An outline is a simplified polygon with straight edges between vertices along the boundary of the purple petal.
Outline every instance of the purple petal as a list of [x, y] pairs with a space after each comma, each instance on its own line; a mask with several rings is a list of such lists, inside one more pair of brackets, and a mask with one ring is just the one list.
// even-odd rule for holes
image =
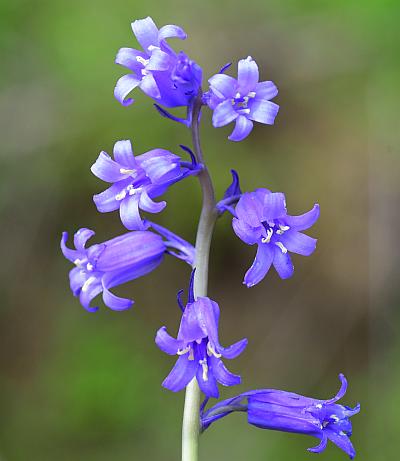
[[221, 348], [219, 352], [223, 355], [222, 356], [228, 359], [233, 359], [240, 355], [247, 346], [248, 342], [249, 341], [245, 338], [241, 340], [226, 348]]
[[123, 48], [119, 49], [115, 59], [115, 63], [123, 66], [134, 72], [139, 74], [143, 68], [143, 64], [142, 64], [137, 60], [137, 56], [143, 59], [148, 59], [146, 54], [135, 49], [129, 48]]
[[249, 92], [253, 91], [259, 79], [259, 74], [258, 67], [256, 63], [250, 56], [245, 59], [240, 60], [238, 64], [238, 77], [239, 91], [242, 96], [246, 96]]
[[309, 211], [301, 215], [297, 216], [293, 216], [287, 215], [285, 219], [286, 224], [290, 227], [298, 231], [305, 230], [311, 227], [318, 220], [320, 212], [320, 208], [318, 204], [315, 204], [313, 208]]
[[232, 226], [235, 233], [242, 241], [249, 245], [252, 245], [258, 242], [262, 234], [262, 230], [260, 226], [257, 230], [257, 228], [253, 228], [243, 221], [234, 217], [232, 221]]
[[157, 213], [163, 210], [166, 206], [166, 202], [164, 201], [159, 202], [155, 202], [151, 199], [146, 191], [144, 189], [140, 195], [139, 205], [141, 209], [147, 212], [153, 213]]
[[93, 276], [86, 281], [81, 290], [79, 298], [82, 305], [86, 310], [90, 312], [94, 312], [98, 310], [98, 307], [91, 307], [90, 304], [93, 299], [102, 291], [102, 285], [100, 280]]
[[74, 267], [69, 273], [69, 278], [71, 291], [73, 292], [74, 296], [77, 296], [80, 292], [80, 290], [84, 284], [88, 277], [87, 276], [85, 272], [85, 271], [78, 267]]
[[74, 245], [77, 250], [81, 252], [85, 252], [85, 247], [86, 243], [91, 237], [95, 235], [95, 232], [89, 229], [85, 228], [81, 228], [75, 233], [74, 238]]
[[231, 134], [228, 138], [229, 140], [238, 142], [246, 138], [252, 130], [253, 128], [253, 123], [251, 120], [247, 119], [245, 115], [240, 115], [236, 120], [236, 124], [234, 129]]
[[258, 245], [256, 256], [252, 265], [246, 273], [243, 282], [247, 287], [251, 287], [255, 285], [261, 281], [265, 277], [269, 270], [274, 259], [274, 251], [270, 244], [266, 243], [262, 243]]
[[287, 249], [288, 251], [305, 256], [309, 256], [315, 251], [317, 240], [302, 233], [298, 232], [294, 230], [290, 230], [281, 235], [279, 239]]
[[232, 373], [226, 368], [221, 360], [213, 356], [211, 356], [209, 360], [211, 363], [211, 367], [212, 373], [218, 382], [225, 386], [232, 386], [237, 385], [241, 383], [241, 377]]
[[215, 398], [219, 398], [219, 392], [217, 382], [213, 374], [213, 370], [209, 368], [209, 369], [206, 375], [204, 375], [202, 366], [198, 366], [196, 376], [199, 386], [201, 390], [206, 396]]
[[101, 193], [97, 194], [93, 196], [93, 200], [99, 212], [109, 212], [117, 210], [120, 207], [121, 201], [116, 199], [116, 196], [122, 192], [128, 184], [129, 185], [132, 181], [130, 177], [128, 179], [117, 182]]
[[306, 449], [310, 452], [317, 453], [319, 453], [326, 449], [328, 439], [324, 432], [322, 435], [322, 437], [320, 442], [317, 446], [310, 448]]
[[139, 206], [140, 194], [135, 194], [125, 198], [121, 201], [120, 210], [120, 217], [123, 224], [127, 229], [132, 230], [142, 230], [147, 229], [143, 222], [139, 212]]
[[264, 199], [263, 220], [270, 221], [286, 216], [287, 213], [285, 195], [282, 193], [279, 192], [275, 193], [270, 193], [265, 195]]
[[155, 80], [153, 75], [150, 73], [146, 75], [145, 75], [142, 80], [140, 84], [140, 87], [143, 92], [150, 97], [154, 99], [160, 99], [161, 96], [160, 91]]
[[99, 156], [95, 162], [91, 167], [91, 170], [94, 175], [100, 179], [106, 182], [113, 183], [120, 180], [125, 179], [126, 175], [120, 173], [120, 165], [112, 159], [106, 152], [102, 151]]
[[[104, 282], [108, 288], [115, 286], [142, 275], [148, 272], [147, 268], [148, 264], [154, 262], [158, 264], [164, 253], [165, 249], [165, 245], [161, 237], [153, 232], [145, 231], [136, 231], [134, 232], [127, 232], [119, 236], [107, 241], [103, 244], [104, 248], [97, 261], [96, 269], [102, 272], [106, 272]], [[126, 277], [124, 274], [127, 268], [128, 270]]]
[[231, 99], [235, 96], [237, 89], [237, 81], [233, 77], [220, 73], [215, 75], [208, 80], [212, 90], [219, 98], [224, 99]]
[[121, 77], [117, 82], [114, 91], [114, 96], [122, 105], [127, 106], [133, 103], [135, 101], [131, 98], [125, 99], [129, 93], [141, 83], [141, 79], [140, 79], [135, 76], [131, 74], [128, 74]]
[[165, 325], [157, 331], [155, 341], [158, 347], [164, 352], [170, 355], [176, 355], [179, 349], [181, 349], [184, 344], [171, 336], [167, 333]]
[[160, 184], [173, 179], [181, 175], [180, 158], [168, 151], [163, 149], [153, 149], [137, 157], [137, 161], [144, 170], [145, 170], [146, 174], [154, 184]]
[[326, 401], [325, 403], [328, 404], [332, 404], [336, 402], [342, 398], [346, 393], [348, 385], [347, 379], [345, 377], [341, 372], [339, 375], [339, 378], [341, 382], [341, 386], [337, 394], [333, 398]]
[[125, 310], [129, 308], [133, 305], [133, 301], [129, 299], [119, 297], [115, 295], [110, 291], [106, 287], [104, 283], [103, 284], [103, 298], [104, 304], [108, 307], [113, 310], [120, 311]]
[[294, 269], [289, 253], [283, 253], [278, 246], [274, 246], [274, 253], [273, 264], [280, 277], [283, 279], [289, 278], [293, 275]]
[[265, 81], [257, 84], [254, 90], [256, 94], [255, 99], [268, 100], [269, 100], [275, 97], [278, 93], [278, 89], [275, 84], [271, 81]]
[[61, 249], [63, 254], [65, 258], [72, 262], [73, 262], [77, 259], [79, 259], [82, 255], [82, 253], [76, 250], [69, 249], [66, 245], [66, 243], [68, 239], [68, 234], [67, 232], [63, 232], [60, 244]]
[[255, 228], [260, 226], [262, 221], [264, 220], [264, 214], [263, 210], [264, 206], [263, 201], [259, 199], [264, 197], [260, 193], [250, 192], [245, 192], [241, 197], [239, 201], [236, 206], [235, 211], [238, 218], [246, 223], [250, 226]]
[[166, 53], [158, 49], [156, 49], [152, 51], [151, 56], [149, 62], [146, 67], [146, 70], [160, 71], [164, 71], [168, 69], [170, 64], [171, 56]]
[[255, 99], [249, 102], [250, 112], [248, 116], [251, 120], [262, 123], [272, 125], [274, 124], [274, 121], [279, 110], [279, 105], [270, 101], [269, 101]]
[[331, 442], [332, 442], [341, 449], [352, 459], [355, 457], [356, 452], [349, 438], [346, 434], [342, 434], [337, 432], [333, 429], [327, 426], [324, 431]]
[[196, 373], [197, 363], [193, 360], [188, 360], [188, 353], [179, 357], [170, 373], [165, 379], [162, 384], [162, 386], [174, 392], [177, 392], [185, 388], [194, 377]]
[[158, 33], [158, 37], [159, 41], [169, 38], [178, 38], [183, 40], [187, 38], [187, 34], [185, 32], [181, 27], [174, 25], [166, 25], [162, 27], [161, 28]]
[[128, 169], [133, 169], [137, 168], [136, 162], [134, 156], [132, 146], [130, 140], [119, 140], [114, 145], [113, 153], [115, 161]]
[[238, 117], [237, 113], [234, 109], [230, 100], [226, 100], [218, 105], [215, 109], [213, 113], [212, 122], [214, 127], [219, 127], [227, 125]]
[[149, 51], [148, 50], [149, 46], [159, 46], [159, 42], [158, 35], [159, 31], [153, 20], [149, 17], [143, 19], [134, 21], [131, 25], [134, 34], [145, 52]]

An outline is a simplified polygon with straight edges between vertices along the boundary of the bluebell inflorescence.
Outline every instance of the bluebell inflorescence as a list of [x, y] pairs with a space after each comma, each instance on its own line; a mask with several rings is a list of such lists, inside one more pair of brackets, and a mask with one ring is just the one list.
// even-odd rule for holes
[[[235, 411], [246, 412], [249, 423], [260, 428], [306, 434], [320, 439], [320, 445], [309, 450], [315, 452], [324, 450], [329, 439], [353, 459], [355, 451], [350, 440], [352, 429], [350, 418], [360, 411], [360, 406], [351, 409], [336, 402], [345, 395], [347, 380], [341, 374], [342, 387], [333, 399], [319, 400], [280, 390], [264, 389], [250, 391], [220, 402], [205, 411], [208, 399], [220, 397], [218, 384], [233, 386], [241, 383], [241, 377], [229, 371], [222, 360], [238, 357], [247, 346], [247, 339], [243, 339], [228, 347], [223, 347], [219, 340], [220, 306], [207, 295], [208, 259], [213, 228], [218, 217], [227, 212], [231, 214], [233, 231], [245, 244], [257, 246], [257, 252], [253, 263], [244, 276], [244, 284], [249, 288], [263, 281], [272, 265], [283, 280], [292, 277], [294, 270], [290, 253], [308, 256], [315, 252], [317, 240], [303, 233], [319, 219], [319, 204], [300, 216], [288, 215], [284, 194], [261, 187], [251, 192], [242, 192], [237, 171], [231, 169], [232, 181], [221, 199], [216, 203], [213, 183], [204, 160], [199, 134], [203, 107], [211, 110], [212, 125], [217, 128], [234, 122], [235, 126], [228, 139], [241, 142], [252, 132], [254, 121], [273, 126], [280, 106], [272, 101], [279, 92], [273, 81], [261, 81], [257, 64], [250, 56], [237, 62], [237, 78], [225, 74], [228, 64], [208, 80], [209, 85], [204, 93], [202, 88], [203, 72], [200, 66], [185, 53], [172, 48], [168, 39], [187, 39], [184, 30], [177, 25], [166, 25], [159, 29], [151, 17], [133, 21], [132, 29], [141, 49], [120, 48], [114, 61], [130, 71], [118, 80], [113, 95], [124, 107], [132, 104], [131, 92], [138, 87], [151, 98], [159, 114], [190, 129], [194, 149], [180, 145], [191, 161], [183, 160], [179, 155], [162, 148], [154, 148], [135, 157], [130, 140], [120, 140], [115, 143], [112, 156], [102, 150], [91, 168], [93, 174], [110, 186], [92, 197], [98, 211], [104, 213], [118, 210], [125, 232], [104, 242], [86, 246], [94, 231], [84, 227], [74, 234], [74, 249], [67, 246], [68, 234], [63, 232], [61, 242], [62, 253], [75, 266], [69, 271], [70, 289], [89, 313], [99, 310], [94, 299], [101, 295], [105, 305], [118, 312], [133, 306], [133, 300], [119, 297], [110, 290], [149, 273], [159, 266], [167, 253], [192, 267], [187, 304], [182, 303], [180, 291], [178, 301], [182, 314], [176, 339], [170, 335], [164, 325], [156, 332], [155, 343], [162, 351], [179, 359], [161, 385], [174, 392], [187, 388], [183, 428], [183, 461], [195, 461], [199, 421], [203, 431], [216, 421]], [[203, 199], [195, 247], [162, 225], [148, 220], [144, 213], [157, 214], [167, 206], [161, 198], [168, 189], [188, 176], [196, 176], [200, 182]], [[186, 112], [183, 118], [165, 110], [180, 107]], [[203, 406], [198, 405], [201, 392], [205, 397]]]

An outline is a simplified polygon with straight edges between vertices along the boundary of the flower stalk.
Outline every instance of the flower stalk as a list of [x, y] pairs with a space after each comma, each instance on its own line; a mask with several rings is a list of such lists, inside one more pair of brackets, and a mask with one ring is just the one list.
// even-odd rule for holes
[[[202, 91], [200, 90], [194, 102], [192, 110], [191, 125], [193, 147], [197, 162], [203, 164], [203, 168], [198, 177], [201, 186], [202, 194], [202, 207], [197, 232], [195, 249], [196, 248], [194, 289], [195, 299], [199, 296], [207, 296], [208, 276], [209, 255], [213, 229], [218, 216], [216, 205], [214, 190], [211, 178], [204, 162], [200, 141], [199, 122], [202, 103]], [[201, 393], [199, 387], [195, 378], [186, 387], [182, 432], [182, 461], [198, 461], [198, 441], [200, 433], [200, 405]]]

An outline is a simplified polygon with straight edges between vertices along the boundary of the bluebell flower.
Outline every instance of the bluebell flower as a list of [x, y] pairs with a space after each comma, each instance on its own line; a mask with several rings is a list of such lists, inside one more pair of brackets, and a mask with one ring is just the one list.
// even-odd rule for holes
[[247, 137], [253, 128], [253, 121], [271, 125], [273, 124], [279, 109], [278, 105], [270, 100], [278, 94], [278, 90], [275, 84], [271, 81], [267, 81], [259, 82], [259, 71], [256, 63], [250, 56], [238, 62], [238, 78], [236, 79], [223, 73], [218, 73], [209, 79], [210, 89], [204, 96], [204, 102], [214, 111], [212, 121], [214, 127], [221, 127], [235, 121], [235, 127], [229, 138], [231, 141], [240, 141]]
[[192, 266], [194, 259], [194, 246], [158, 225], [160, 232], [166, 239], [150, 231], [139, 231], [129, 232], [107, 241], [86, 248], [87, 241], [94, 235], [94, 231], [84, 228], [78, 230], [74, 236], [74, 243], [75, 249], [71, 249], [66, 246], [68, 238], [67, 232], [63, 232], [61, 242], [61, 249], [65, 257], [76, 266], [69, 272], [70, 286], [74, 296], [78, 296], [83, 307], [90, 312], [95, 312], [99, 308], [91, 306], [92, 300], [101, 293], [105, 305], [114, 310], [124, 310], [129, 308], [134, 304], [132, 300], [118, 297], [110, 291], [110, 289], [147, 274], [156, 268], [162, 261], [165, 253], [169, 253], [187, 262]]
[[143, 50], [143, 51], [130, 48], [122, 48], [118, 51], [115, 62], [129, 69], [132, 73], [125, 75], [118, 80], [115, 88], [114, 95], [119, 102], [126, 106], [132, 103], [133, 99], [127, 97], [134, 88], [140, 87], [143, 92], [160, 104], [169, 107], [186, 106], [192, 98], [196, 95], [201, 84], [202, 70], [196, 63], [188, 58], [183, 52], [177, 53], [167, 44], [166, 39], [173, 38], [186, 39], [186, 34], [180, 26], [168, 25], [158, 29], [151, 17], [145, 19], [137, 20], [132, 23], [132, 30]]
[[247, 344], [246, 338], [226, 348], [220, 345], [218, 334], [218, 325], [220, 312], [218, 304], [214, 301], [207, 297], [200, 297], [194, 300], [193, 293], [193, 286], [192, 282], [188, 303], [185, 308], [180, 301], [183, 312], [177, 337], [176, 339], [170, 336], [164, 326], [158, 330], [155, 341], [161, 350], [170, 355], [178, 355], [178, 359], [172, 370], [162, 384], [166, 388], [175, 392], [182, 390], [193, 378], [197, 379], [200, 388], [205, 395], [211, 397], [218, 397], [219, 393], [217, 382], [225, 386], [232, 386], [240, 383], [241, 378], [227, 370], [220, 357], [231, 359], [236, 357], [243, 351]]
[[251, 192], [247, 192], [242, 195], [235, 208], [235, 216], [232, 222], [233, 228], [237, 236], [245, 243], [251, 245], [257, 244], [258, 248], [254, 262], [245, 275], [243, 283], [250, 287], [258, 283], [262, 280], [273, 264], [281, 279], [292, 277], [294, 269], [289, 252], [307, 256], [311, 255], [315, 249], [317, 240], [300, 232], [311, 227], [317, 220], [319, 216], [319, 205], [315, 204], [309, 212], [299, 216], [292, 216], [287, 214], [285, 195], [281, 193], [274, 193], [267, 189], [261, 188]]
[[119, 209], [121, 220], [125, 227], [130, 230], [145, 230], [146, 226], [141, 218], [139, 210], [157, 214], [166, 207], [166, 201], [154, 202], [152, 199], [163, 194], [169, 186], [191, 174], [196, 174], [201, 168], [195, 164], [181, 161], [180, 157], [164, 149], [155, 149], [135, 157], [129, 140], [116, 141], [113, 152], [114, 160], [106, 152], [102, 151], [91, 169], [95, 176], [113, 185], [103, 192], [92, 197], [99, 212], [111, 212]]
[[204, 430], [217, 420], [235, 411], [247, 411], [249, 423], [260, 428], [288, 432], [306, 434], [320, 439], [320, 445], [307, 449], [312, 452], [321, 452], [326, 448], [328, 440], [334, 443], [352, 459], [355, 455], [355, 450], [350, 440], [352, 433], [352, 425], [349, 419], [360, 411], [360, 404], [352, 408], [335, 403], [345, 395], [347, 388], [347, 379], [340, 373], [341, 387], [336, 396], [331, 399], [323, 400], [306, 397], [294, 393], [272, 389], [265, 389], [250, 391], [233, 398], [222, 401], [217, 404], [202, 414], [202, 429]]

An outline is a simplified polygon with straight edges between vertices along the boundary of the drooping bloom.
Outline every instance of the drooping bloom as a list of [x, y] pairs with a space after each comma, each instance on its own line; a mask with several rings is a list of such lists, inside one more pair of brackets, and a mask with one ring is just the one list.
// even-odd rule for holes
[[180, 301], [183, 312], [176, 340], [168, 334], [165, 327], [160, 328], [157, 333], [155, 341], [161, 350], [170, 355], [178, 355], [179, 357], [174, 367], [163, 383], [164, 387], [175, 392], [182, 390], [195, 376], [200, 388], [205, 395], [211, 397], [218, 397], [219, 393], [217, 382], [225, 386], [232, 386], [240, 383], [241, 377], [228, 371], [222, 362], [221, 357], [232, 359], [236, 357], [243, 351], [247, 344], [247, 339], [243, 339], [229, 347], [225, 348], [219, 343], [218, 330], [219, 315], [220, 313], [218, 304], [207, 297], [200, 297], [194, 300], [192, 282], [188, 302], [185, 308]]
[[340, 373], [341, 387], [336, 396], [328, 400], [323, 400], [306, 397], [294, 393], [272, 389], [265, 389], [250, 391], [233, 398], [220, 402], [202, 414], [202, 429], [204, 430], [217, 420], [235, 411], [246, 411], [248, 415], [248, 422], [260, 428], [288, 432], [306, 434], [320, 439], [320, 445], [307, 449], [312, 452], [322, 452], [326, 447], [329, 439], [353, 459], [355, 455], [355, 450], [350, 440], [352, 433], [352, 425], [349, 419], [360, 411], [360, 404], [352, 408], [335, 403], [345, 395], [347, 388], [347, 379]]
[[267, 189], [261, 188], [251, 192], [247, 192], [242, 195], [235, 208], [235, 216], [232, 222], [234, 232], [244, 242], [250, 245], [257, 244], [258, 248], [254, 262], [245, 275], [243, 283], [250, 287], [258, 283], [262, 280], [273, 264], [281, 279], [292, 277], [294, 269], [289, 252], [307, 256], [311, 255], [315, 249], [317, 240], [300, 232], [311, 227], [317, 220], [319, 216], [319, 205], [315, 204], [309, 212], [299, 216], [292, 216], [287, 214], [285, 195], [281, 193], [274, 193]]
[[130, 230], [144, 230], [146, 227], [141, 218], [139, 210], [157, 214], [166, 207], [166, 201], [154, 202], [152, 199], [163, 194], [169, 186], [191, 174], [196, 174], [200, 168], [197, 164], [180, 161], [180, 157], [164, 149], [155, 149], [135, 157], [129, 139], [114, 143], [114, 160], [105, 151], [101, 152], [98, 158], [91, 168], [92, 173], [104, 181], [111, 183], [113, 185], [103, 192], [92, 197], [99, 212], [111, 212], [119, 209], [121, 220], [125, 227]]
[[258, 66], [251, 56], [238, 62], [238, 78], [236, 79], [223, 73], [218, 73], [209, 79], [210, 89], [204, 96], [205, 103], [214, 111], [212, 121], [214, 127], [221, 127], [235, 121], [235, 127], [229, 138], [231, 141], [240, 141], [247, 137], [253, 128], [253, 121], [271, 125], [273, 124], [279, 109], [278, 105], [270, 100], [278, 94], [278, 90], [275, 84], [271, 81], [267, 81], [259, 82], [259, 75]]
[[132, 23], [132, 30], [143, 50], [143, 51], [130, 48], [122, 48], [118, 51], [115, 62], [129, 69], [132, 73], [125, 75], [118, 80], [115, 88], [114, 95], [119, 102], [126, 106], [132, 103], [133, 99], [127, 97], [134, 88], [140, 87], [143, 92], [152, 98], [158, 103], [167, 107], [187, 106], [192, 98], [196, 95], [201, 84], [202, 70], [196, 63], [188, 58], [183, 52], [177, 53], [167, 44], [166, 39], [173, 38], [186, 39], [187, 35], [180, 26], [168, 25], [158, 29], [151, 17], [137, 20]]
[[133, 300], [118, 297], [109, 290], [117, 286], [147, 274], [156, 268], [162, 261], [165, 253], [172, 254], [192, 265], [194, 258], [194, 247], [169, 231], [166, 242], [161, 236], [149, 231], [139, 231], [129, 232], [107, 241], [86, 248], [86, 242], [94, 235], [94, 231], [83, 228], [74, 233], [74, 249], [70, 249], [66, 245], [68, 238], [67, 232], [63, 232], [61, 242], [61, 249], [65, 257], [77, 266], [69, 272], [70, 286], [74, 296], [78, 296], [83, 307], [90, 312], [95, 312], [99, 308], [91, 306], [92, 300], [102, 292], [104, 304], [114, 310], [124, 310], [132, 306]]

